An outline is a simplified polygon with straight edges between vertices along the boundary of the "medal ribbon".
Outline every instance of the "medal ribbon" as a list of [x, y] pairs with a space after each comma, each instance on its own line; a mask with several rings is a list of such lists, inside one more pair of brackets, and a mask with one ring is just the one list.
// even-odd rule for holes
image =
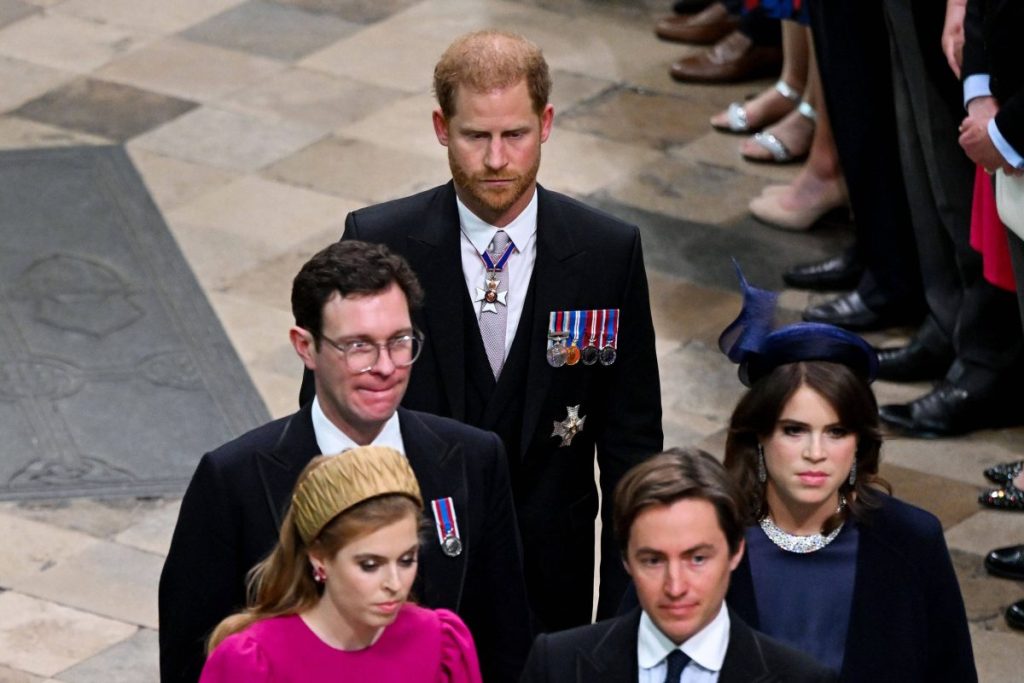
[[438, 533], [439, 542], [443, 544], [447, 537], [452, 536], [456, 538], [460, 538], [452, 498], [448, 497], [440, 499], [431, 500], [431, 507], [434, 515]]
[[606, 325], [608, 310], [606, 309], [601, 309], [600, 312], [601, 319], [600, 326], [600, 336], [598, 342], [598, 348], [604, 348], [606, 335], [607, 323]]
[[602, 349], [606, 345], [616, 349], [617, 340], [619, 309], [607, 309], [607, 328], [602, 336], [603, 338], [602, 342], [606, 341], [607, 344], [602, 343]]
[[492, 260], [491, 255], [486, 249], [480, 254], [487, 270], [492, 271], [501, 272], [515, 247], [514, 243], [510, 240], [503, 252], [496, 263]]
[[595, 346], [597, 334], [597, 310], [587, 310], [587, 321], [585, 326], [589, 331], [589, 337], [586, 345], [589, 347]]
[[578, 346], [578, 342], [580, 338], [581, 319], [583, 318], [584, 311], [572, 311], [570, 314], [572, 321], [572, 330], [571, 337], [568, 346]]

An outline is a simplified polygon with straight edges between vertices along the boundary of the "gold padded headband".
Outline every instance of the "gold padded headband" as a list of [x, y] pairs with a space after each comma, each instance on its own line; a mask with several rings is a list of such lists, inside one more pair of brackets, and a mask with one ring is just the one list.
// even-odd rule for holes
[[415, 476], [406, 458], [394, 449], [376, 446], [361, 446], [327, 458], [309, 472], [296, 489], [292, 498], [293, 516], [298, 530], [304, 542], [309, 546], [329, 522], [344, 511], [368, 499], [387, 494], [402, 494], [414, 499], [422, 508], [422, 496]]

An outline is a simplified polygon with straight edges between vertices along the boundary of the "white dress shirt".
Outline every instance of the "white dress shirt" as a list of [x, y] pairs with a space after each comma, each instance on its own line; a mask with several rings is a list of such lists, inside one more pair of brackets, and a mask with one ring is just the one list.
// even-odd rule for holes
[[[1001, 133], [993, 118], [987, 125], [987, 131], [993, 144], [1010, 166], [1019, 169], [1024, 169], [1024, 161], [1023, 150], [1015, 150]], [[965, 109], [972, 99], [979, 97], [991, 96], [990, 83], [990, 74], [975, 74], [966, 78], [964, 82], [964, 103]]]
[[[329, 420], [323, 412], [317, 397], [315, 396], [312, 407], [312, 419], [315, 437], [322, 454], [329, 455], [335, 455], [359, 446], [355, 441]], [[381, 431], [370, 445], [389, 447], [398, 451], [404, 455], [405, 451], [400, 428], [398, 415], [396, 411], [384, 425]]]
[[691, 660], [682, 673], [681, 683], [717, 683], [729, 643], [730, 623], [728, 611], [723, 603], [717, 616], [702, 629], [678, 646], [660, 631], [645, 611], [642, 613], [638, 630], [637, 647], [639, 671], [639, 683], [664, 683], [667, 672], [666, 658], [675, 649], [681, 649]]
[[[510, 278], [502, 285], [507, 285], [507, 307], [505, 357], [507, 358], [522, 314], [524, 302], [536, 260], [537, 196], [536, 188], [529, 204], [509, 225], [499, 228], [486, 223], [474, 214], [457, 197], [457, 204], [461, 227], [461, 249], [462, 267], [471, 301], [476, 295], [476, 290], [485, 288], [486, 268], [481, 257], [493, 238], [495, 231], [501, 229], [507, 233], [515, 247], [507, 262]], [[478, 322], [482, 309], [482, 302], [474, 302]]]

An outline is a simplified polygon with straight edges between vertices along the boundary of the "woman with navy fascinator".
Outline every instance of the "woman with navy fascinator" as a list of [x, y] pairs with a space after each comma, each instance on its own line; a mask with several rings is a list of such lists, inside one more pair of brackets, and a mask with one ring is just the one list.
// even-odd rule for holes
[[749, 286], [740, 272], [744, 303], [740, 317], [721, 334], [720, 347], [739, 368], [739, 379], [748, 388], [731, 415], [724, 462], [741, 486], [749, 516], [745, 557], [733, 573], [727, 603], [753, 627], [807, 653], [838, 672], [841, 681], [968, 682], [977, 681], [963, 601], [939, 521], [932, 514], [891, 497], [889, 486], [878, 475], [881, 439], [876, 401], [870, 385], [879, 365], [873, 348], [857, 335], [830, 325], [802, 323], [773, 328], [777, 294]]

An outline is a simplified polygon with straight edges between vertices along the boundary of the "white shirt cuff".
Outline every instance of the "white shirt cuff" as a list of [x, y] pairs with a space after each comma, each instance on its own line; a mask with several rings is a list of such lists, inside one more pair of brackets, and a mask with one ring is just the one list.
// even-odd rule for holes
[[994, 145], [1008, 163], [1013, 167], [1017, 169], [1024, 169], [1024, 159], [1006, 140], [999, 131], [994, 118], [989, 121], [987, 128], [988, 134]]
[[964, 105], [965, 109], [971, 100], [980, 97], [991, 96], [990, 83], [990, 76], [987, 74], [975, 74], [966, 78], [964, 82]]

